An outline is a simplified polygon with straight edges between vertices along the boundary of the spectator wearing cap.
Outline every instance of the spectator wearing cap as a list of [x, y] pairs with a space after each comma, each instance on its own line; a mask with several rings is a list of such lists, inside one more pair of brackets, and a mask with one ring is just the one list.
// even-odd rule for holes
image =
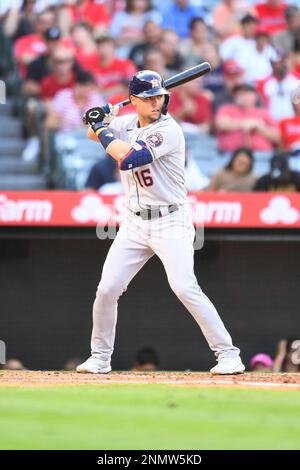
[[26, 76], [28, 64], [36, 58], [45, 52], [47, 47], [45, 42], [44, 35], [47, 30], [55, 25], [55, 13], [51, 10], [47, 10], [35, 16], [34, 29], [34, 33], [21, 37], [15, 41], [14, 54], [18, 67], [21, 78], [23, 78]]
[[90, 69], [93, 74], [100, 89], [101, 94], [109, 98], [109, 96], [118, 93], [122, 87], [121, 83], [128, 80], [136, 73], [137, 69], [131, 60], [119, 58], [116, 54], [114, 39], [108, 36], [101, 36], [96, 39], [98, 55], [98, 59]]
[[95, 107], [100, 106], [104, 103], [102, 98], [97, 90], [96, 84], [92, 74], [86, 71], [80, 71], [77, 75], [73, 87], [64, 89], [55, 94], [53, 98], [50, 102], [47, 108], [47, 115], [45, 125], [47, 130], [59, 130], [63, 132], [71, 131], [76, 129], [83, 128], [82, 117], [86, 110]]
[[215, 94], [213, 105], [214, 112], [215, 114], [221, 105], [228, 104], [232, 104], [234, 100], [233, 90], [236, 86], [245, 83], [245, 71], [236, 61], [229, 59], [223, 63], [222, 69], [224, 85], [224, 89]]
[[219, 148], [223, 152], [232, 152], [239, 147], [248, 147], [254, 152], [263, 152], [267, 154], [272, 152], [273, 146], [278, 144], [280, 138], [277, 126], [267, 110], [262, 108], [257, 107], [257, 95], [255, 87], [249, 84], [242, 84], [235, 87], [233, 91], [234, 95], [234, 103], [221, 106], [218, 111], [216, 116], [215, 123]]
[[188, 38], [190, 34], [190, 30], [189, 27], [193, 18], [200, 17], [204, 17], [205, 12], [201, 7], [197, 7], [191, 4], [190, 0], [175, 0], [172, 6], [166, 10], [163, 14], [163, 20], [162, 27], [167, 29], [171, 29], [175, 30], [180, 38], [183, 39]]
[[290, 169], [288, 159], [286, 155], [282, 154], [275, 154], [271, 160], [270, 165], [270, 172], [260, 177], [255, 184], [254, 191], [261, 192], [287, 192], [292, 193], [300, 191], [300, 173]]
[[89, 23], [84, 22], [81, 22], [74, 24], [71, 30], [71, 36], [75, 49], [76, 59], [77, 61], [83, 69], [90, 70], [98, 59], [98, 53], [96, 43], [93, 36], [93, 32], [92, 28]]
[[287, 7], [287, 4], [281, 0], [266, 0], [255, 5], [255, 10], [261, 26], [266, 28], [267, 31], [272, 35], [280, 31], [283, 31], [287, 29], [287, 25], [285, 15], [285, 11]]
[[298, 35], [300, 28], [300, 8], [295, 5], [291, 5], [286, 8], [284, 13], [287, 26], [287, 29], [274, 34], [273, 43], [276, 49], [282, 50], [286, 53], [290, 53], [293, 49], [295, 40]]
[[249, 364], [251, 372], [272, 372], [273, 366], [273, 361], [271, 357], [267, 354], [263, 353], [259, 353], [252, 357]]
[[54, 26], [54, 27], [47, 29], [44, 34], [44, 38], [46, 45], [46, 51], [31, 62], [28, 67], [26, 78], [23, 84], [23, 94], [27, 96], [38, 96], [40, 92], [40, 84], [43, 78], [50, 74], [53, 68], [52, 59], [54, 53], [57, 48], [61, 43], [61, 32], [58, 28]]
[[223, 0], [222, 2], [218, 2], [219, 4], [214, 8], [213, 13], [213, 28], [217, 34], [220, 40], [223, 41], [233, 35], [240, 34], [241, 32], [241, 27], [240, 22], [243, 17], [248, 13], [253, 15], [254, 9], [248, 4], [247, 0]]
[[109, 31], [110, 35], [115, 39], [115, 43], [118, 48], [126, 46], [127, 53], [132, 46], [142, 41], [143, 39], [143, 29], [146, 22], [151, 20], [158, 24], [161, 23], [162, 18], [160, 13], [152, 7], [151, 0], [126, 0], [124, 11], [119, 11], [113, 16]]
[[129, 54], [129, 59], [133, 61], [138, 69], [143, 69], [144, 55], [150, 50], [148, 49], [158, 48], [162, 32], [161, 27], [157, 23], [152, 20], [149, 20], [145, 22], [143, 29], [143, 41], [133, 46]]
[[178, 49], [184, 60], [185, 68], [188, 68], [200, 63], [204, 56], [204, 51], [205, 47], [211, 43], [212, 39], [211, 35], [209, 33], [207, 25], [203, 17], [196, 17], [191, 20], [189, 27], [190, 36], [187, 38], [180, 41]]
[[251, 192], [256, 181], [256, 177], [253, 171], [254, 158], [251, 149], [240, 147], [233, 153], [229, 162], [225, 167], [215, 173], [212, 178], [207, 191], [220, 192]]
[[300, 86], [300, 81], [289, 71], [290, 65], [289, 56], [284, 53], [278, 52], [271, 62], [272, 68], [272, 73], [268, 78], [258, 83], [258, 90], [265, 105], [273, 118], [278, 122], [282, 119], [293, 116], [294, 113], [291, 101], [291, 93]]
[[85, 22], [90, 24], [96, 34], [104, 34], [108, 29], [111, 19], [108, 7], [104, 2], [96, 2], [92, 0], [76, 0], [72, 2], [62, 2], [59, 12], [59, 25], [64, 34], [66, 34], [70, 32], [73, 25], [78, 22]]

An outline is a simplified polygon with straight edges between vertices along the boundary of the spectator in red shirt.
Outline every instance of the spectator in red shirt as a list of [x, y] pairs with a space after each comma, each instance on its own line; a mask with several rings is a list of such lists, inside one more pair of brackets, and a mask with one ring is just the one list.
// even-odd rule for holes
[[66, 88], [72, 88], [75, 83], [76, 79], [76, 74], [73, 69], [74, 63], [74, 53], [72, 49], [63, 47], [58, 47], [55, 51], [53, 55], [53, 72], [44, 78], [43, 78], [41, 82], [40, 97], [43, 101], [53, 98], [57, 92]]
[[51, 58], [52, 72], [42, 78], [40, 82], [39, 97], [42, 102], [35, 98], [29, 98], [26, 103], [25, 114], [25, 126], [28, 138], [27, 144], [22, 154], [23, 161], [34, 161], [38, 156], [40, 152], [39, 129], [43, 120], [44, 111], [48, 109], [49, 103], [56, 93], [67, 88], [72, 88], [75, 83], [77, 75], [75, 66], [74, 53], [73, 49], [69, 47], [59, 46], [53, 50]]
[[266, 109], [256, 107], [257, 95], [256, 90], [252, 85], [244, 84], [237, 86], [234, 90], [234, 103], [221, 106], [216, 116], [216, 126], [219, 149], [223, 152], [231, 152], [235, 150], [239, 147], [249, 147], [252, 151], [267, 152], [272, 152], [273, 146], [278, 144], [280, 139], [278, 128]]
[[75, 23], [83, 21], [89, 23], [94, 30], [102, 33], [107, 30], [110, 22], [110, 14], [108, 9], [104, 2], [96, 2], [92, 0], [75, 0], [73, 5], [65, 3], [60, 10], [59, 16], [59, 20], [60, 26], [64, 33], [68, 33], [71, 29], [71, 28]]
[[282, 0], [265, 0], [264, 2], [260, 3], [255, 6], [258, 18], [260, 21], [260, 26], [264, 27], [271, 34], [273, 34], [287, 29], [287, 25], [285, 17], [285, 11], [287, 7], [286, 3], [282, 2]]
[[93, 65], [90, 70], [94, 75], [100, 89], [101, 94], [108, 97], [119, 92], [122, 87], [120, 83], [125, 80], [129, 80], [136, 72], [137, 70], [134, 64], [128, 59], [122, 59], [116, 56], [114, 40], [108, 36], [101, 36], [96, 39], [98, 54], [98, 60]]
[[174, 91], [172, 93], [169, 109], [169, 111], [175, 119], [183, 123], [188, 123], [193, 124], [198, 127], [201, 131], [206, 133], [210, 131], [212, 120], [212, 109], [211, 102], [201, 87], [199, 80], [193, 80], [183, 85]]
[[279, 124], [282, 142], [281, 143], [283, 151], [287, 151], [300, 150], [300, 102], [293, 105], [295, 116], [287, 118], [281, 120]]
[[102, 98], [97, 91], [93, 77], [89, 72], [81, 71], [77, 75], [75, 85], [71, 88], [65, 89], [57, 93], [47, 108], [47, 116], [45, 124], [45, 128], [48, 130], [59, 130], [65, 132], [73, 131], [77, 129], [84, 128], [82, 117], [86, 110], [92, 107], [101, 106], [103, 102]]
[[84, 69], [89, 70], [93, 67], [94, 63], [98, 61], [98, 54], [97, 47], [95, 41], [93, 37], [93, 30], [89, 23], [83, 22], [79, 22], [72, 27], [71, 32], [71, 37], [73, 41], [76, 51], [76, 58], [78, 62]]
[[20, 75], [23, 79], [25, 76], [27, 71], [27, 67], [30, 62], [46, 51], [46, 46], [45, 41], [43, 35], [47, 30], [55, 25], [55, 13], [51, 10], [47, 10], [36, 16], [35, 23], [35, 33], [24, 36], [19, 38], [15, 43], [15, 47], [14, 54], [19, 70]]
[[23, 82], [22, 91], [25, 97], [31, 96], [38, 96], [40, 92], [40, 84], [42, 79], [46, 76], [50, 74], [52, 70], [52, 58], [55, 51], [62, 43], [61, 40], [61, 32], [56, 26], [47, 30], [44, 35], [45, 42], [47, 47], [45, 53], [40, 55], [29, 64], [25, 81]]

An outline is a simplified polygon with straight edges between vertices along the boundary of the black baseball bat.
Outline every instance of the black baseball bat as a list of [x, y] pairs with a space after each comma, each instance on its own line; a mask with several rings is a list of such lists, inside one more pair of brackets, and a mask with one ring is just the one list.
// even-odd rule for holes
[[[200, 77], [212, 71], [211, 65], [207, 62], [202, 63], [197, 65], [184, 71], [177, 74], [170, 78], [165, 81], [165, 89], [171, 89], [178, 86]], [[115, 106], [122, 107], [128, 105], [130, 102], [129, 98], [125, 100], [114, 105]], [[83, 117], [83, 122], [87, 125], [85, 114]]]
[[[207, 62], [202, 63], [197, 65], [184, 71], [177, 74], [170, 78], [165, 81], [165, 89], [171, 89], [178, 86], [195, 79], [200, 77], [212, 71], [211, 65]], [[131, 101], [128, 99], [116, 104], [116, 106], [122, 107], [128, 105]]]

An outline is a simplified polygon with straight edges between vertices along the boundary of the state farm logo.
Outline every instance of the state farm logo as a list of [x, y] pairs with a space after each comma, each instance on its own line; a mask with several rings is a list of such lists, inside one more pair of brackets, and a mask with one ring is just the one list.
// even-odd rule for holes
[[53, 205], [51, 201], [47, 200], [43, 200], [19, 199], [15, 200], [9, 199], [5, 194], [0, 194], [0, 222], [6, 223], [17, 222], [49, 222], [51, 219], [53, 209]]
[[269, 201], [269, 205], [260, 212], [260, 217], [263, 223], [270, 225], [272, 224], [281, 223], [287, 225], [295, 224], [299, 218], [299, 211], [293, 207], [289, 198], [285, 196], [275, 196]]
[[77, 222], [82, 223], [86, 223], [93, 222], [101, 224], [107, 224], [108, 222], [115, 221], [119, 220], [124, 210], [125, 199], [124, 196], [116, 197], [112, 205], [104, 203], [102, 199], [99, 195], [93, 194], [89, 194], [84, 196], [80, 199], [79, 205], [73, 208], [71, 212], [72, 218]]
[[238, 201], [209, 201], [205, 202], [201, 201], [197, 201], [197, 198], [193, 196], [188, 196], [189, 203], [191, 204], [192, 216], [193, 220], [196, 225], [201, 224], [239, 224], [241, 219], [242, 211], [242, 204]]

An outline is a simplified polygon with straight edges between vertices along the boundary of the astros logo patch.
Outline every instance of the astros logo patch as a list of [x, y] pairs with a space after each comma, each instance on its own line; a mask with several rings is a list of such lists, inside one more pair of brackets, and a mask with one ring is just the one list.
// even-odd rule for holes
[[150, 81], [152, 85], [152, 88], [159, 87], [160, 85], [160, 81], [157, 79], [153, 79]]
[[157, 147], [162, 144], [163, 140], [163, 137], [161, 133], [157, 132], [156, 132], [152, 134], [151, 133], [148, 137], [147, 135], [146, 142], [152, 147]]

